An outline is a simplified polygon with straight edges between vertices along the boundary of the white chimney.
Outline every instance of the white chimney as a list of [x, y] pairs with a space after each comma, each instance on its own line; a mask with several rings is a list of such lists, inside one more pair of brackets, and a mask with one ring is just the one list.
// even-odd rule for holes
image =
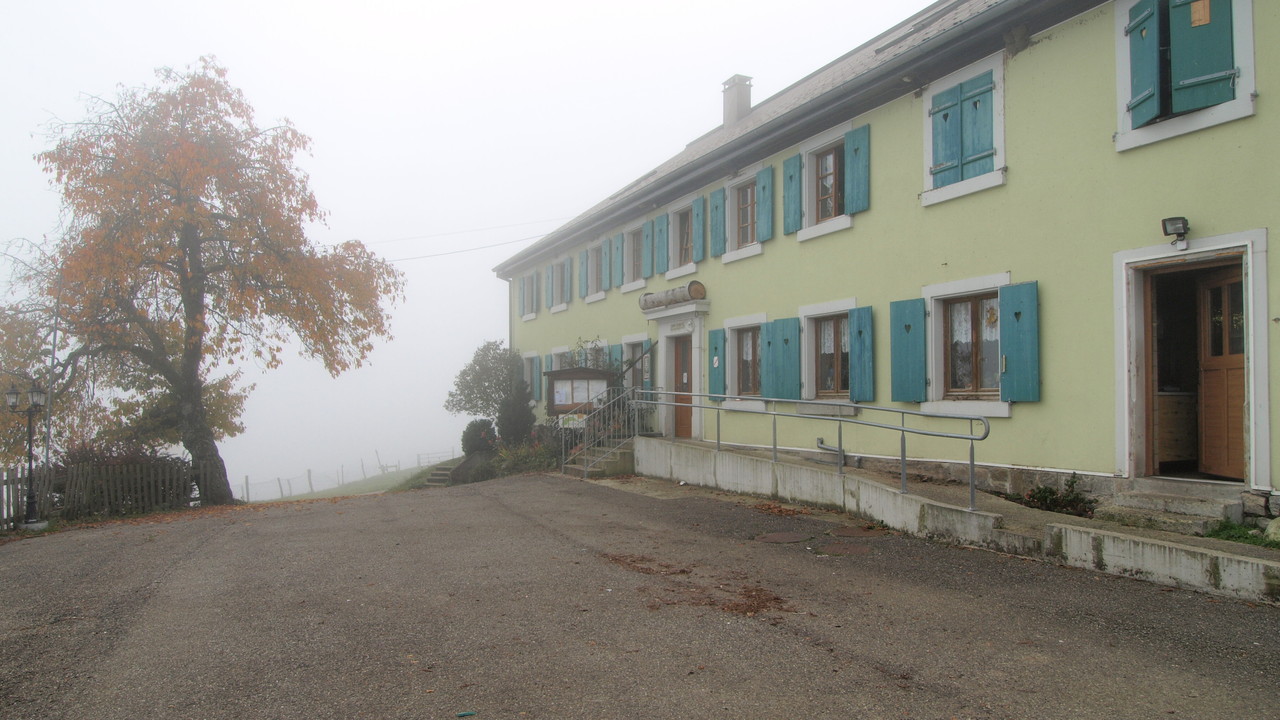
[[743, 75], [735, 75], [723, 82], [724, 110], [723, 126], [727, 127], [736, 123], [747, 116], [751, 109], [751, 78]]

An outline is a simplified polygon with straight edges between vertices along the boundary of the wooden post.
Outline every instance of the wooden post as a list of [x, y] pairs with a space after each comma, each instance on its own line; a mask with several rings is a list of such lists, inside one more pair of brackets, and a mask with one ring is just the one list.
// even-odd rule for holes
[[307, 480], [310, 493], [315, 493], [314, 488], [312, 480], [312, 473], [311, 469], [307, 469]]
[[284, 496], [284, 487], [281, 478], [277, 477], [277, 480], [280, 496], [282, 499]]
[[249, 477], [248, 475], [245, 475], [244, 480], [244, 502], [250, 502]]

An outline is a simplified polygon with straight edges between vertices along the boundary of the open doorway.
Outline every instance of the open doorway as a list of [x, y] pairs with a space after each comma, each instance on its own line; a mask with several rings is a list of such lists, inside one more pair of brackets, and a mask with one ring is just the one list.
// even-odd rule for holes
[[1148, 471], [1152, 475], [1217, 480], [1244, 480], [1246, 476], [1246, 325], [1242, 265], [1239, 257], [1228, 260], [1150, 270], [1147, 275], [1145, 304], [1147, 309], [1148, 388], [1146, 400]]

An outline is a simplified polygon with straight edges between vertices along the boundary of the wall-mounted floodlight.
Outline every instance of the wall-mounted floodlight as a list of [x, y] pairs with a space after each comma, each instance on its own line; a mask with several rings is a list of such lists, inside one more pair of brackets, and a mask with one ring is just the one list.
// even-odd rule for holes
[[1190, 229], [1188, 220], [1184, 217], [1171, 217], [1162, 219], [1162, 231], [1165, 236], [1172, 236], [1175, 238], [1170, 242], [1179, 250], [1183, 250], [1187, 249], [1187, 245], [1186, 236]]

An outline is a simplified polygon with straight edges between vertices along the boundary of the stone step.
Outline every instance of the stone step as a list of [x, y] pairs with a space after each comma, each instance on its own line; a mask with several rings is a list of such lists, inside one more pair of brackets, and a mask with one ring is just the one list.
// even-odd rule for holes
[[1104, 503], [1095, 508], [1093, 515], [1095, 519], [1116, 523], [1130, 527], [1151, 529], [1188, 535], [1203, 536], [1214, 528], [1223, 518], [1165, 512], [1143, 508]]
[[1224, 519], [1240, 522], [1242, 515], [1242, 505], [1238, 497], [1232, 500], [1197, 497], [1180, 494], [1131, 491], [1116, 494], [1110, 499], [1108, 504], [1119, 507], [1170, 514], [1175, 514], [1209, 519], [1215, 521]]

